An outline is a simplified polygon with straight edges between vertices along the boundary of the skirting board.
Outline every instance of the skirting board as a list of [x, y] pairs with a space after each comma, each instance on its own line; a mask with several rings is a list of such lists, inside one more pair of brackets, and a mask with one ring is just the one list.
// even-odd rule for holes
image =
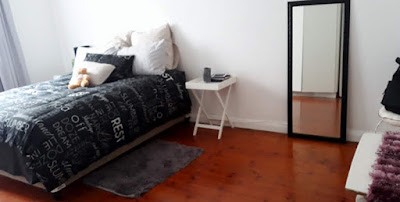
[[306, 97], [323, 98], [336, 98], [337, 93], [320, 93], [304, 92], [293, 92], [293, 96], [302, 97]]
[[[348, 129], [347, 130], [347, 141], [352, 142], [359, 142], [363, 134], [369, 132], [371, 133], [371, 131], [356, 130]], [[372, 133], [374, 133], [373, 130]]]
[[[251, 129], [256, 130], [267, 131], [286, 134], [287, 132], [287, 123], [285, 122], [276, 122], [265, 120], [244, 119], [240, 118], [233, 117], [229, 117], [236, 127], [239, 128]], [[220, 123], [221, 117], [221, 115], [209, 114], [208, 114], [210, 119], [216, 124]], [[196, 115], [196, 114], [191, 113], [191, 121], [195, 123]], [[204, 115], [202, 113], [200, 120], [202, 122], [206, 123], [206, 119]], [[225, 120], [225, 126], [229, 126], [229, 122]]]
[[[273, 132], [285, 134], [287, 134], [287, 123], [285, 122], [277, 122], [266, 120], [243, 119], [242, 118], [230, 117], [234, 124], [236, 128], [241, 128], [257, 130]], [[359, 142], [361, 138], [362, 134], [363, 134], [368, 131], [357, 130], [353, 130], [349, 129], [347, 131], [347, 141], [352, 142]], [[212, 122], [216, 124], [220, 123], [221, 115], [209, 114], [209, 118], [214, 121]], [[192, 113], [190, 117], [191, 122], [195, 122], [196, 114]], [[204, 115], [202, 114], [200, 118], [201, 122], [207, 123]], [[229, 122], [225, 120], [225, 126], [229, 126]]]

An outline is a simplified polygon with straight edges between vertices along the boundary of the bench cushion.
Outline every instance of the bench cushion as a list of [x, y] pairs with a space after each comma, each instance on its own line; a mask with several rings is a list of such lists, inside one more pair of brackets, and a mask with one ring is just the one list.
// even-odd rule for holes
[[400, 114], [397, 114], [393, 112], [386, 110], [385, 107], [382, 107], [379, 111], [379, 115], [383, 120], [391, 125], [396, 126], [400, 126]]

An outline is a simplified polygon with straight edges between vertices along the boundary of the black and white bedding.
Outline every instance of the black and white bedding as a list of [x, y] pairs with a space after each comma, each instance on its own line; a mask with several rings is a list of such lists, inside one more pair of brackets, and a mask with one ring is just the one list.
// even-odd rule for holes
[[96, 87], [82, 88], [70, 90], [66, 87], [72, 75], [65, 75], [58, 79], [10, 90], [0, 94], [0, 169], [14, 175], [24, 175], [30, 183], [42, 182], [48, 191], [52, 190], [65, 182], [69, 178], [87, 167], [92, 163], [123, 145], [127, 144], [152, 129], [168, 121], [181, 116], [190, 112], [191, 102], [185, 86], [185, 73], [175, 70], [170, 70], [159, 76], [137, 76], [101, 85]]

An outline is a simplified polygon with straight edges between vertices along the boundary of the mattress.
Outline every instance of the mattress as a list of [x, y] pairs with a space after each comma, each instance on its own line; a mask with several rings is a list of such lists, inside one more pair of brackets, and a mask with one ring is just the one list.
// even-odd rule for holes
[[66, 75], [57, 79], [15, 89], [0, 93], [0, 145], [1, 157], [8, 159], [0, 164], [0, 169], [10, 174], [23, 176], [30, 184], [41, 183], [49, 191], [53, 190], [73, 178], [81, 171], [119, 148], [132, 142], [156, 127], [190, 112], [191, 104], [189, 96], [185, 86], [185, 73], [175, 70], [170, 70], [159, 76], [139, 76], [101, 85], [101, 86], [68, 90], [67, 86], [71, 75]]
[[[67, 180], [67, 181], [51, 191], [52, 194], [61, 190], [78, 179], [86, 175], [92, 171], [112, 160], [122, 154], [135, 147], [139, 145], [145, 141], [153, 137], [163, 131], [178, 123], [183, 121], [184, 119], [189, 117], [189, 115], [184, 115], [186, 116], [179, 117], [168, 122], [162, 125], [155, 128], [143, 135], [131, 142], [115, 150], [109, 154], [103, 157], [97, 161], [92, 163], [86, 168]], [[13, 175], [7, 172], [0, 170], [0, 175], [25, 183], [30, 184], [34, 186], [39, 188], [46, 189], [42, 183], [38, 182], [34, 184], [28, 182], [26, 178], [22, 176], [18, 175]]]

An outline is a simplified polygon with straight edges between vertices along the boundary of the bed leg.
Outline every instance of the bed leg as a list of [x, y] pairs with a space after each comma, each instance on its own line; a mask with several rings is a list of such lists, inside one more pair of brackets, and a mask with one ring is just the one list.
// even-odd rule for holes
[[51, 193], [51, 194], [54, 200], [58, 201], [62, 199], [61, 191], [57, 191], [59, 192]]

